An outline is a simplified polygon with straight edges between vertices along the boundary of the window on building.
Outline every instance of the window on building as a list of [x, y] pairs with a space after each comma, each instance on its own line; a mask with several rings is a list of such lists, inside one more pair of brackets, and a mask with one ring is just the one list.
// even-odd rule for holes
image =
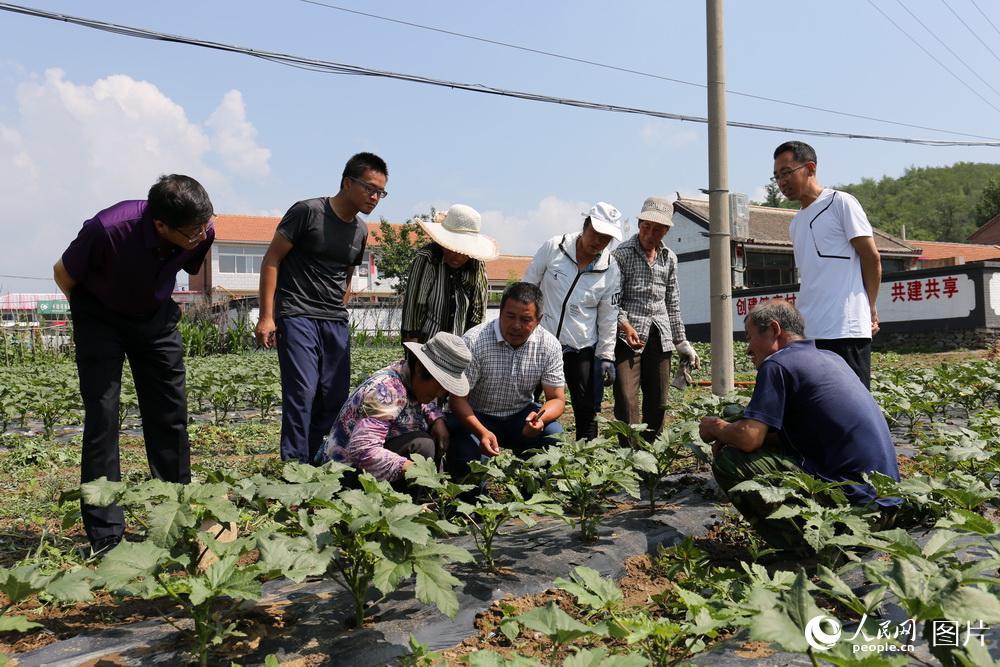
[[766, 286], [792, 284], [796, 282], [794, 261], [794, 257], [792, 253], [747, 252], [746, 259], [745, 281], [746, 287], [762, 287]]
[[220, 273], [238, 273], [259, 274], [265, 248], [261, 247], [230, 246], [220, 245], [218, 251], [219, 269]]
[[907, 270], [907, 266], [908, 260], [901, 258], [888, 258], [882, 257], [881, 261], [883, 273], [893, 273]]

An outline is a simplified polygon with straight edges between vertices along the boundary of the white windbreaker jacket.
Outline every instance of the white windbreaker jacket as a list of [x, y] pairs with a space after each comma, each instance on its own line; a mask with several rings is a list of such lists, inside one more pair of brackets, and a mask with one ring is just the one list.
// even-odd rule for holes
[[620, 272], [616, 261], [607, 247], [587, 269], [578, 272], [576, 262], [576, 242], [581, 232], [553, 237], [545, 242], [536, 253], [522, 280], [539, 286], [543, 295], [543, 317], [541, 325], [558, 338], [560, 343], [570, 348], [579, 349], [595, 346], [595, 358], [613, 361], [617, 331], [618, 303], [620, 296]]

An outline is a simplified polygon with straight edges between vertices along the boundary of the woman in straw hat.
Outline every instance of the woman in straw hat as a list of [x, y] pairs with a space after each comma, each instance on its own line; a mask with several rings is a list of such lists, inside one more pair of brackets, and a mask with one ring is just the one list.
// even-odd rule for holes
[[410, 270], [402, 310], [401, 336], [404, 341], [424, 342], [441, 330], [460, 335], [484, 320], [488, 286], [484, 262], [494, 259], [499, 255], [496, 241], [480, 233], [481, 216], [474, 208], [460, 204], [451, 206], [441, 222], [420, 220], [419, 224], [432, 240], [415, 254]]
[[317, 459], [320, 464], [332, 460], [351, 465], [359, 471], [368, 472], [379, 480], [402, 481], [405, 470], [414, 463], [407, 456], [416, 453], [433, 459], [437, 449], [446, 450], [448, 433], [443, 413], [437, 404], [437, 400], [451, 393], [466, 395], [470, 386], [464, 372], [472, 359], [469, 350], [462, 338], [447, 332], [440, 332], [424, 344], [405, 342], [406, 357], [374, 373], [355, 390], [343, 407]]

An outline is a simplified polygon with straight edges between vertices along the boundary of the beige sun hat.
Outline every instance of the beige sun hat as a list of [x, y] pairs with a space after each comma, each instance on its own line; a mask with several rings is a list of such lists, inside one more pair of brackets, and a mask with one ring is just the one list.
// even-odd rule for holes
[[439, 332], [423, 344], [415, 342], [407, 342], [403, 345], [411, 351], [434, 378], [448, 393], [460, 396], [467, 396], [470, 388], [468, 380], [464, 373], [471, 362], [471, 353], [462, 338], [449, 332]]
[[498, 243], [492, 238], [480, 233], [481, 223], [481, 215], [474, 208], [460, 204], [453, 204], [440, 222], [420, 219], [418, 223], [434, 242], [451, 251], [459, 253], [478, 260], [487, 261], [495, 259], [499, 256]]
[[670, 227], [674, 224], [672, 219], [673, 211], [673, 203], [670, 199], [663, 197], [652, 196], [647, 198], [643, 204], [641, 211], [637, 217], [640, 221], [644, 220], [656, 223]]

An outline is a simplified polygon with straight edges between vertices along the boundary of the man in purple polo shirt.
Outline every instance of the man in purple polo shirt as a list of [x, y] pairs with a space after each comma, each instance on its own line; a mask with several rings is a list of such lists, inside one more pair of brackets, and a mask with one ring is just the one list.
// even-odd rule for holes
[[385, 162], [375, 154], [364, 152], [353, 155], [345, 165], [337, 195], [310, 199], [295, 203], [280, 222], [262, 261], [260, 276], [260, 312], [255, 334], [263, 348], [277, 347], [282, 385], [282, 420], [280, 448], [281, 459], [312, 463], [348, 396], [350, 376], [350, 353], [347, 305], [354, 268], [362, 263], [368, 235], [367, 224], [357, 214], [369, 214], [387, 194], [385, 187], [389, 173]]
[[[181, 175], [162, 176], [150, 190], [146, 201], [122, 201], [100, 212], [87, 221], [54, 267], [55, 280], [70, 302], [81, 394], [85, 411], [81, 473], [82, 483], [103, 477], [120, 482], [119, 435], [119, 401], [123, 360], [128, 357], [138, 399], [147, 456], [153, 478], [188, 484], [191, 478], [182, 341], [177, 326], [180, 315], [177, 304], [170, 298], [180, 268], [191, 274], [197, 273], [216, 235], [209, 222], [214, 210], [205, 189], [192, 178]], [[120, 506], [100, 508], [82, 503], [82, 519], [95, 554], [120, 542], [124, 532], [124, 517]]]

